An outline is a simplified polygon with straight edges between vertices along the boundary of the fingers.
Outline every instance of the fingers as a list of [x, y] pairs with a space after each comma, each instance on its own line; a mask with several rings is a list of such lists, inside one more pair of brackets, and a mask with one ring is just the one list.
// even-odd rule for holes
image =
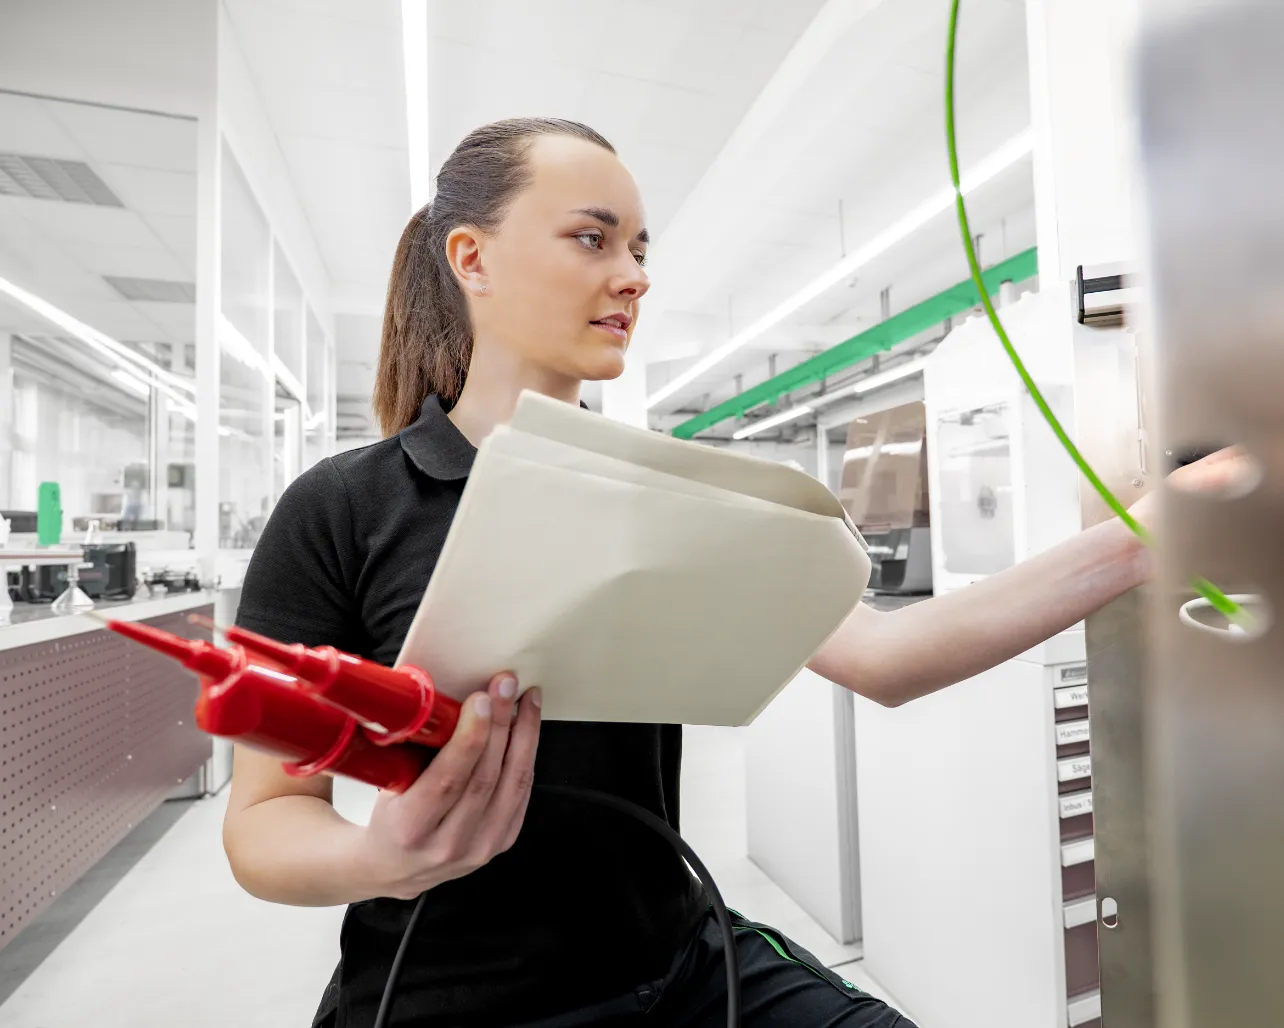
[[541, 719], [540, 705], [542, 698], [539, 688], [532, 688], [523, 695], [500, 781], [492, 805], [495, 822], [500, 834], [493, 844], [496, 852], [506, 851], [513, 845], [522, 826], [533, 787], [535, 760], [539, 738]]
[[457, 829], [472, 835], [480, 824], [500, 779], [508, 746], [517, 689], [517, 680], [510, 672], [495, 676], [488, 688], [488, 694], [492, 700], [493, 712], [489, 736], [484, 752], [474, 767], [470, 778], [461, 795], [441, 822], [444, 830]]
[[465, 703], [455, 732], [421, 775], [404, 793], [393, 801], [398, 808], [399, 819], [413, 826], [418, 837], [425, 837], [435, 831], [464, 794], [473, 777], [474, 771], [485, 755], [492, 731], [494, 703], [488, 692], [476, 694]]

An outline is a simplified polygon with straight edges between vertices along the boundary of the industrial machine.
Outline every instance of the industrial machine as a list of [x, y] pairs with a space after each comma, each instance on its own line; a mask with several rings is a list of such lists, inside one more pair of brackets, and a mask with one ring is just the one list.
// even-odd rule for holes
[[[893, 711], [856, 698], [856, 748], [859, 783], [863, 937], [867, 970], [922, 1023], [964, 1028], [1059, 1028], [1096, 1025], [1100, 1014], [1094, 874], [1093, 763], [1088, 697], [1091, 665], [1079, 625], [965, 683]], [[1078, 473], [1021, 383], [988, 321], [977, 316], [954, 328], [926, 361], [923, 405], [933, 589], [940, 596], [988, 578], [1080, 531]], [[1052, 408], [1067, 425], [1074, 419], [1073, 287], [1051, 283], [1003, 308], [1004, 320]]]

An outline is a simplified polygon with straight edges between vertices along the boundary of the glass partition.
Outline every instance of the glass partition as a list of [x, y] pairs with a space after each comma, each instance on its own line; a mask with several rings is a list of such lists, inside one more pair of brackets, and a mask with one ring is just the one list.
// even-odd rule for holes
[[304, 399], [302, 393], [306, 379], [304, 367], [305, 357], [305, 310], [302, 289], [279, 245], [274, 245], [273, 269], [274, 291], [273, 321], [274, 327], [272, 343], [274, 357], [273, 368], [292, 394], [299, 400]]
[[194, 396], [196, 165], [196, 122], [67, 100], [0, 94], [0, 510], [33, 513], [40, 482], [58, 482], [64, 514], [62, 541], [72, 541], [96, 518], [104, 531], [193, 530]]
[[324, 334], [320, 322], [309, 308], [307, 315], [306, 329], [307, 351], [307, 401], [310, 417], [306, 425], [304, 465], [309, 467], [334, 451], [334, 422], [333, 399], [336, 386], [333, 341]]
[[222, 157], [221, 234], [221, 307], [218, 329], [220, 353], [219, 448], [219, 546], [224, 548], [247, 549], [256, 543], [272, 507], [273, 476], [271, 467], [274, 379], [271, 365], [272, 291], [271, 257], [273, 245], [269, 225], [230, 149], [225, 144]]

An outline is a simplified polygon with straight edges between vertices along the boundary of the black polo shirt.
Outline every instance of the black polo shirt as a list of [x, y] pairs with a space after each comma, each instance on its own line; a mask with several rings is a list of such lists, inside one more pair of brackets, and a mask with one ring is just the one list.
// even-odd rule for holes
[[[517, 843], [483, 869], [430, 890], [400, 981], [395, 1025], [502, 1025], [575, 1008], [615, 995], [663, 975], [705, 907], [698, 885], [668, 844], [644, 827], [615, 813], [539, 795], [535, 792]], [[321, 461], [291, 484], [269, 519], [246, 574], [236, 623], [283, 641], [333, 645], [389, 665], [394, 662], [445, 541], [476, 452], [447, 416], [438, 397], [428, 397], [416, 422], [393, 438]], [[678, 827], [680, 726], [546, 722], [541, 731], [535, 782], [589, 787], [633, 800]], [[377, 898], [350, 906], [342, 923], [337, 1028], [370, 1025], [413, 903]], [[503, 580], [487, 584], [502, 591]]]

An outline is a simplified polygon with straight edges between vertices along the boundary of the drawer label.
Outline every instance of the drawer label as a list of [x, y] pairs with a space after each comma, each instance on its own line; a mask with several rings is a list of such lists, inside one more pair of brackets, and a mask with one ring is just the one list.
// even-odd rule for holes
[[1088, 702], [1088, 686], [1085, 684], [1076, 686], [1054, 689], [1054, 705], [1056, 709], [1062, 709], [1079, 706], [1086, 706]]
[[1091, 755], [1077, 756], [1063, 759], [1057, 762], [1058, 781], [1064, 782], [1091, 776]]
[[1061, 746], [1088, 741], [1089, 737], [1089, 723], [1088, 719], [1056, 723], [1056, 745]]
[[1087, 683], [1088, 671], [1086, 663], [1064, 666], [1059, 669], [1059, 683], [1065, 685], [1076, 683]]
[[1064, 819], [1092, 813], [1093, 809], [1093, 801], [1092, 792], [1086, 791], [1068, 794], [1059, 797], [1059, 816]]

